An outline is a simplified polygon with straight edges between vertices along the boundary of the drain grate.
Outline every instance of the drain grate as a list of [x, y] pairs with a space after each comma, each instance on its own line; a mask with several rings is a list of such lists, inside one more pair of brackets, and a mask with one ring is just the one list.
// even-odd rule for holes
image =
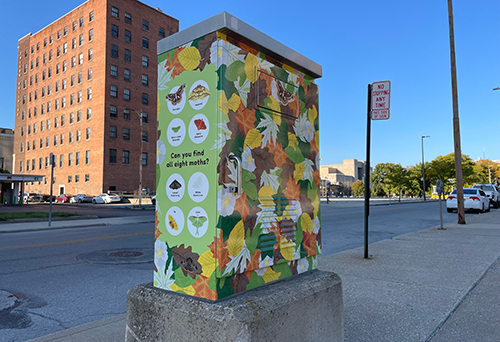
[[145, 253], [137, 251], [118, 251], [120, 252], [115, 252], [109, 253], [110, 258], [111, 257], [126, 258], [132, 258], [141, 256]]

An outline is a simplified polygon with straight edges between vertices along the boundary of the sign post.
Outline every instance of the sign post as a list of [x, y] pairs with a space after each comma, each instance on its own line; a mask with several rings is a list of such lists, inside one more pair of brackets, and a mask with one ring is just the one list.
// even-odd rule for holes
[[53, 153], [50, 153], [49, 160], [51, 169], [50, 188], [49, 207], [49, 219], [48, 224], [49, 228], [51, 226], [52, 210], [52, 205], [53, 187], [53, 183], [54, 163], [54, 157]]
[[370, 185], [370, 150], [371, 128], [371, 120], [388, 120], [390, 117], [390, 101], [391, 81], [379, 81], [368, 85], [367, 126], [366, 154], [365, 169], [365, 175], [364, 179], [365, 185], [365, 195], [364, 218], [364, 258], [369, 259], [368, 246], [368, 233], [369, 219], [368, 221], [369, 211]]

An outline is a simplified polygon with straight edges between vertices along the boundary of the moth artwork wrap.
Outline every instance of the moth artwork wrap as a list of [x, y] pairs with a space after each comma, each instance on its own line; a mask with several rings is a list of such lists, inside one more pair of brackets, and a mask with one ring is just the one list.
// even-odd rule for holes
[[156, 175], [157, 179], [154, 287], [211, 300], [216, 300], [298, 274], [317, 269], [317, 259], [321, 250], [319, 150], [319, 115], [318, 88], [314, 80], [320, 77], [322, 67], [271, 38], [263, 39], [262, 33], [224, 12], [210, 19], [162, 40], [158, 44], [158, 130]]

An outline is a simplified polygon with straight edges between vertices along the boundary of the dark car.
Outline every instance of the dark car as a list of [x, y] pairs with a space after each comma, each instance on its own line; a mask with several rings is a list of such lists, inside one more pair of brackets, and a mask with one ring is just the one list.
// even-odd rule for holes
[[[50, 195], [48, 194], [43, 194], [42, 197], [44, 202], [49, 202], [50, 200]], [[56, 201], [56, 196], [54, 195], [52, 195], [52, 202]]]

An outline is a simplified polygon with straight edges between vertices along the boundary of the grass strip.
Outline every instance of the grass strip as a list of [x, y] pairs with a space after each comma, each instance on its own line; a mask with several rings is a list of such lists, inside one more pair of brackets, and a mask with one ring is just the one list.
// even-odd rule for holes
[[[49, 217], [49, 213], [39, 212], [11, 212], [9, 213], [0, 213], [0, 221], [6, 221], [16, 219], [21, 219], [42, 218], [47, 218]], [[51, 217], [62, 217], [81, 216], [81, 215], [74, 213], [57, 212], [53, 212]]]

